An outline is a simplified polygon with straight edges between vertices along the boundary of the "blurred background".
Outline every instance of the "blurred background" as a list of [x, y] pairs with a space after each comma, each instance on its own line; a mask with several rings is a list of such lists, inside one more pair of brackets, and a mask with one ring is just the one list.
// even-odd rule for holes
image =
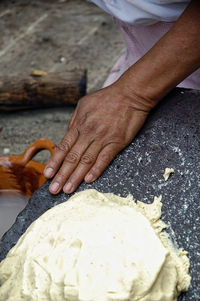
[[[100, 89], [108, 74], [110, 69], [124, 50], [123, 42], [120, 35], [117, 25], [113, 22], [112, 18], [90, 2], [85, 0], [18, 0], [14, 1], [8, 0], [1, 0], [0, 5], [0, 76], [7, 76], [23, 74], [29, 74], [34, 70], [42, 70], [46, 72], [61, 72], [78, 68], [87, 69], [88, 80], [87, 81], [87, 93]], [[74, 110], [74, 106], [23, 110], [15, 112], [0, 112], [0, 156], [5, 155], [17, 155], [21, 153], [34, 141], [41, 138], [46, 138], [58, 143], [65, 134], [70, 117]], [[36, 156], [39, 161], [46, 162], [49, 156], [45, 150]]]

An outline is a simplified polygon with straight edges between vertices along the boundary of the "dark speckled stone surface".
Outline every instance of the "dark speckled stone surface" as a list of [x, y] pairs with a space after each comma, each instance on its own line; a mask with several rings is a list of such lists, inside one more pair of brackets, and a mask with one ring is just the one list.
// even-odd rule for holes
[[[163, 220], [172, 227], [173, 231], [170, 231], [175, 242], [189, 252], [189, 256], [191, 263], [190, 273], [192, 277], [192, 282], [189, 291], [181, 296], [178, 300], [187, 301], [195, 301], [200, 300], [200, 158], [200, 92], [190, 90], [176, 89], [162, 101], [150, 115], [144, 127], [135, 140], [122, 152], [117, 157], [99, 179], [90, 185], [83, 183], [79, 187], [78, 191], [84, 190], [90, 188], [94, 188], [102, 192], [112, 192], [124, 196], [128, 194], [133, 194], [134, 198], [149, 203], [153, 201], [154, 196], [162, 195], [163, 205]], [[14, 245], [30, 224], [33, 221], [49, 208], [67, 200], [69, 196], [62, 193], [57, 196], [52, 196], [48, 191], [49, 182], [46, 182], [32, 197], [29, 204], [25, 209], [18, 217], [14, 225], [4, 236], [0, 244], [0, 261], [4, 258], [10, 248]], [[166, 167], [172, 167], [176, 171], [171, 176], [167, 182], [164, 181], [163, 174]]]

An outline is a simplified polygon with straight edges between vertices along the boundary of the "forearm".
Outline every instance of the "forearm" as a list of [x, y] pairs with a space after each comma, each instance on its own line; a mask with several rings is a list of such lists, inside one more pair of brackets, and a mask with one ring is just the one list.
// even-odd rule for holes
[[152, 104], [156, 103], [172, 89], [190, 74], [200, 67], [200, 0], [193, 0], [170, 31], [157, 42], [152, 49], [135, 64], [126, 71], [119, 80], [123, 83], [124, 91], [129, 95], [138, 96], [147, 100]]

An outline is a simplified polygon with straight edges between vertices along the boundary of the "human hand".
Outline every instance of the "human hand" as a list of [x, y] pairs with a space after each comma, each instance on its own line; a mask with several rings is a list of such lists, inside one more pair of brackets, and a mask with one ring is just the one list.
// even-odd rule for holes
[[92, 182], [98, 178], [113, 159], [122, 149], [130, 143], [142, 126], [152, 106], [145, 100], [139, 97], [135, 96], [130, 97], [123, 93], [123, 87], [119, 84], [113, 84], [113, 85], [86, 96], [80, 100], [69, 124], [67, 133], [57, 147], [55, 153], [50, 159], [45, 169], [44, 174], [46, 178], [54, 178], [49, 188], [51, 193], [56, 194], [62, 190], [66, 193], [72, 193], [83, 180], [88, 183]]
[[54, 154], [46, 166], [44, 173], [47, 178], [55, 177], [50, 186], [50, 192], [55, 194], [62, 190], [67, 193], [72, 193], [77, 187], [83, 179], [88, 183], [93, 181], [98, 178], [118, 152], [130, 143], [142, 126], [149, 112], [156, 104], [163, 97], [180, 82], [190, 74], [199, 68], [200, 56], [200, 46], [199, 31], [200, 15], [199, 1], [195, 0], [189, 4], [184, 12], [173, 27], [140, 59], [121, 76], [119, 80], [112, 85], [87, 96], [80, 100], [70, 122], [68, 131], [58, 146]]

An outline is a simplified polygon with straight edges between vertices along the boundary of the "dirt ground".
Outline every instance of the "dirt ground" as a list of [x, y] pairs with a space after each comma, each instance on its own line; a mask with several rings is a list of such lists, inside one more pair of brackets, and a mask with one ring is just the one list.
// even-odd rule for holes
[[[7, 75], [13, 75], [25, 73], [29, 75], [33, 69], [40, 69], [49, 72], [56, 72], [68, 70], [75, 68], [86, 68], [88, 71], [88, 93], [101, 87], [110, 69], [117, 59], [122, 53], [124, 49], [123, 43], [117, 26], [109, 16], [93, 4], [87, 1], [79, 0], [18, 0], [14, 1], [6, 0], [1, 0], [0, 5], [0, 76]], [[69, 106], [64, 108], [53, 108], [21, 111], [9, 113], [0, 112], [0, 156], [8, 152], [8, 155], [17, 155], [21, 153], [34, 141], [41, 138], [46, 138], [58, 143], [66, 132], [67, 125], [74, 108]], [[49, 155], [44, 151], [35, 158], [46, 163]]]

